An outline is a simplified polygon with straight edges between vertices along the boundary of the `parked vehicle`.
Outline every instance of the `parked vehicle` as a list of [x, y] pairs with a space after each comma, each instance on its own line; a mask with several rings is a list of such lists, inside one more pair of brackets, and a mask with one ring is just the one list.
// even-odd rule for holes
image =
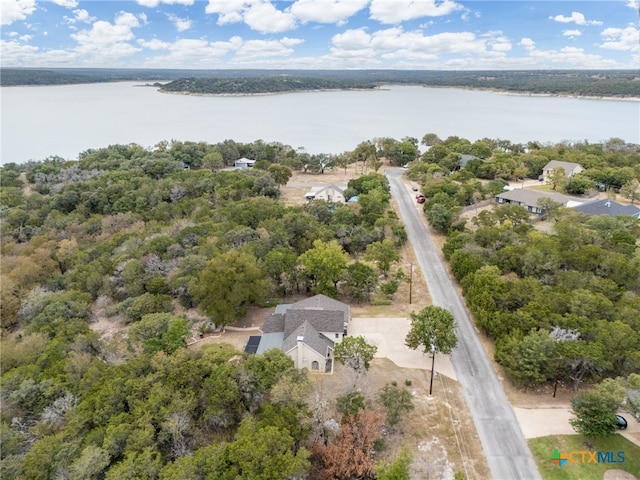
[[626, 429], [628, 425], [627, 421], [624, 417], [620, 415], [616, 415], [617, 427], [618, 429], [622, 430]]
[[421, 204], [425, 202], [426, 201], [426, 197], [425, 196], [421, 194], [418, 194], [417, 193], [416, 198], [417, 203]]

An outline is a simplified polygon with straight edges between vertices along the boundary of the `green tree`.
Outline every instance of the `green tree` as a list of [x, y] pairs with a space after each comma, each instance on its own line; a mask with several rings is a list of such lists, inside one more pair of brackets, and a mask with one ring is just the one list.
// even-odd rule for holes
[[314, 281], [316, 293], [326, 294], [334, 297], [337, 293], [337, 285], [346, 269], [348, 259], [348, 255], [335, 239], [325, 243], [322, 239], [313, 241], [313, 248], [300, 255], [299, 260], [308, 276]]
[[257, 263], [256, 259], [252, 254], [236, 250], [232, 250], [226, 253], [215, 256], [207, 264], [199, 276], [198, 283], [194, 288], [194, 296], [198, 302], [200, 307], [212, 320], [219, 327], [232, 324], [246, 314], [246, 307], [250, 304], [260, 302], [265, 297], [268, 290], [268, 285], [264, 277], [264, 273]]
[[548, 174], [546, 178], [546, 182], [550, 184], [553, 190], [563, 191], [568, 184], [569, 180], [564, 169], [562, 168], [555, 168]]
[[528, 387], [539, 384], [553, 377], [555, 370], [555, 361], [557, 356], [556, 343], [547, 331], [541, 330], [531, 332], [523, 338], [517, 335], [500, 338], [496, 346], [495, 358], [506, 370], [509, 376], [521, 384]]
[[386, 278], [387, 276], [392, 262], [397, 262], [400, 258], [396, 247], [391, 239], [387, 238], [379, 242], [375, 242], [368, 245], [366, 250], [365, 257], [368, 260], [375, 262], [380, 270]]
[[353, 298], [358, 301], [367, 300], [376, 287], [378, 280], [377, 276], [373, 268], [361, 262], [355, 262], [347, 267], [343, 286], [345, 291]]
[[224, 166], [224, 159], [221, 153], [217, 151], [213, 151], [208, 153], [204, 155], [203, 159], [203, 166], [213, 171], [221, 170]]
[[430, 394], [432, 393], [432, 389], [435, 360], [436, 353], [443, 353], [448, 354], [457, 344], [457, 337], [455, 333], [455, 320], [451, 312], [441, 307], [435, 306], [428, 306], [419, 312], [411, 312], [410, 316], [411, 322], [410, 330], [405, 339], [405, 344], [412, 349], [422, 349], [423, 353], [431, 352], [432, 358], [431, 379]]
[[599, 384], [596, 388], [581, 393], [575, 396], [572, 400], [572, 410], [575, 416], [569, 422], [576, 431], [588, 437], [595, 438], [611, 435], [616, 430], [616, 423], [615, 412], [619, 407], [623, 399], [624, 390], [615, 389], [610, 388], [610, 384]]
[[308, 458], [309, 454], [307, 450], [303, 448], [294, 453], [294, 440], [289, 433], [274, 426], [269, 426], [258, 428], [255, 422], [250, 419], [242, 422], [237, 434], [235, 442], [230, 446], [229, 455], [229, 460], [237, 466], [239, 473], [236, 479], [249, 480], [272, 480], [278, 478], [288, 478], [301, 475], [307, 471], [309, 466]]
[[401, 449], [394, 461], [390, 462], [381, 462], [376, 467], [376, 480], [410, 480], [409, 468], [412, 461], [411, 451], [406, 447]]
[[342, 364], [347, 366], [352, 369], [355, 375], [354, 382], [355, 389], [359, 376], [367, 371], [370, 367], [370, 363], [373, 359], [377, 351], [377, 347], [368, 343], [363, 336], [353, 337], [348, 336], [344, 338], [334, 349], [334, 359]]
[[342, 423], [346, 423], [348, 416], [354, 416], [361, 410], [365, 410], [366, 407], [365, 402], [365, 397], [358, 391], [353, 390], [336, 398], [336, 409], [342, 416]]
[[402, 413], [412, 410], [414, 406], [412, 402], [411, 393], [407, 390], [403, 388], [399, 388], [395, 383], [390, 383], [385, 385], [379, 394], [380, 402], [387, 408], [387, 422], [389, 426], [393, 427], [400, 422]]
[[140, 321], [131, 326], [129, 333], [129, 340], [141, 344], [145, 353], [153, 354], [158, 351], [162, 350], [168, 353], [172, 353], [179, 348], [185, 346], [184, 340], [189, 332], [185, 319], [173, 316], [167, 313], [158, 313], [152, 314], [144, 315]]
[[622, 186], [620, 190], [621, 195], [630, 200], [633, 205], [636, 199], [640, 199], [640, 182], [637, 178], [633, 178]]
[[286, 185], [292, 175], [292, 171], [289, 167], [282, 165], [277, 164], [273, 164], [268, 167], [268, 171], [274, 179], [278, 186]]

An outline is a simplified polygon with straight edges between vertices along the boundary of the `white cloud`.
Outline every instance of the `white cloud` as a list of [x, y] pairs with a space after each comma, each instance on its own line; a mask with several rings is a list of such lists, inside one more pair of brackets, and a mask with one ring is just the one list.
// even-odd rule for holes
[[626, 6], [633, 9], [637, 10], [640, 9], [640, 0], [628, 0]]
[[218, 14], [218, 24], [221, 25], [229, 23], [236, 23], [242, 21], [244, 10], [250, 6], [252, 2], [243, 0], [228, 0], [224, 2], [217, 0], [210, 0], [205, 8], [205, 13], [210, 14]]
[[400, 26], [376, 31], [370, 34], [364, 29], [353, 29], [334, 36], [332, 40], [331, 55], [341, 59], [363, 56], [366, 60], [374, 59], [389, 60], [401, 60], [406, 68], [410, 68], [409, 59], [423, 63], [412, 66], [415, 68], [427, 66], [432, 67], [432, 60], [451, 55], [478, 56], [482, 58], [503, 57], [512, 49], [511, 41], [500, 32], [489, 32], [480, 36], [470, 32], [447, 32], [426, 36], [420, 30], [405, 32]]
[[187, 18], [182, 18], [177, 16], [173, 14], [167, 14], [168, 19], [173, 23], [177, 31], [181, 32], [189, 30], [192, 26], [192, 21]]
[[602, 25], [604, 22], [593, 20], [587, 21], [583, 13], [573, 11], [569, 17], [562, 15], [550, 16], [549, 19], [562, 23], [570, 23], [574, 22], [578, 25]]
[[82, 54], [93, 55], [109, 55], [111, 58], [130, 55], [140, 50], [127, 42], [135, 38], [132, 29], [141, 26], [138, 18], [132, 14], [127, 12], [120, 12], [116, 17], [113, 24], [102, 20], [95, 22], [90, 30], [82, 30], [70, 36], [79, 44], [75, 50]]
[[78, 6], [78, 1], [76, 0], [50, 0], [54, 3], [60, 6], [67, 8], [74, 8]]
[[527, 37], [523, 37], [518, 44], [524, 47], [528, 50], [535, 48], [535, 43], [532, 39]]
[[35, 0], [2, 0], [2, 7], [0, 10], [0, 24], [5, 25], [9, 25], [15, 21], [24, 19], [35, 11]]
[[[291, 47], [292, 39], [288, 39], [287, 44], [277, 40], [251, 40], [244, 42], [242, 46], [237, 50], [236, 55], [243, 60], [256, 58], [260, 58], [280, 56], [289, 56], [295, 52]], [[302, 40], [298, 39], [296, 44], [302, 43]]]
[[288, 11], [281, 11], [277, 9], [268, 1], [260, 1], [251, 5], [249, 9], [244, 12], [244, 19], [247, 25], [253, 29], [262, 33], [275, 33], [287, 31], [296, 27], [295, 17]]
[[369, 2], [369, 0], [297, 0], [290, 8], [291, 13], [298, 19], [303, 22], [334, 23], [341, 23], [345, 21], [353, 15], [364, 8]]
[[96, 17], [90, 16], [87, 10], [81, 9], [73, 10], [74, 17], [63, 16], [63, 21], [68, 24], [73, 24], [78, 22], [85, 23], [90, 23], [96, 20]]
[[205, 12], [209, 14], [218, 14], [218, 25], [222, 25], [244, 21], [250, 28], [261, 33], [275, 33], [282, 32], [296, 28], [296, 19], [289, 9], [283, 11], [279, 10], [268, 0], [228, 0], [224, 2], [217, 0], [209, 0], [208, 4], [205, 8]]
[[147, 7], [154, 8], [161, 4], [172, 4], [189, 5], [193, 5], [194, 0], [136, 0], [138, 4]]
[[630, 26], [624, 29], [618, 28], [607, 28], [601, 32], [604, 42], [598, 46], [602, 48], [614, 50], [632, 51], [636, 51], [640, 50], [639, 44], [640, 34], [640, 30], [634, 27]]
[[372, 0], [370, 7], [370, 18], [388, 24], [396, 24], [404, 21], [423, 17], [438, 16], [443, 16], [462, 9], [461, 5], [452, 0], [444, 0], [438, 3], [434, 0]]
[[139, 40], [138, 44], [146, 48], [157, 51], [165, 50], [168, 54], [148, 58], [144, 66], [150, 68], [154, 68], [171, 66], [173, 68], [193, 68], [197, 67], [206, 68], [214, 68], [222, 66], [222, 58], [226, 55], [238, 50], [242, 46], [243, 42], [240, 37], [235, 36], [225, 42], [212, 42], [202, 39], [180, 39], [172, 43], [155, 40], [147, 41]]
[[562, 36], [575, 37], [583, 35], [581, 34], [583, 33], [579, 30], [576, 29], [572, 30], [564, 30], [562, 34], [564, 35]]

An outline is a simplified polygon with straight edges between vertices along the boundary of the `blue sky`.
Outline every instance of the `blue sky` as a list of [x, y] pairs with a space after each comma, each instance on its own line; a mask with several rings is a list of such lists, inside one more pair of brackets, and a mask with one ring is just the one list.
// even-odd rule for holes
[[373, 69], [377, 68], [462, 70], [485, 69], [618, 69], [640, 68], [640, 47], [638, 22], [639, 0], [570, 1], [388, 0], [113, 0], [92, 1], [70, 0], [0, 0], [1, 38], [1, 65], [5, 67], [110, 67], [211, 69], [234, 68]]

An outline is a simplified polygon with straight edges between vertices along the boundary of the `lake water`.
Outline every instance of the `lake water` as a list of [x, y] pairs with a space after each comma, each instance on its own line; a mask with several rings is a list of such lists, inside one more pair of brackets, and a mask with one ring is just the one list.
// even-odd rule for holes
[[374, 91], [307, 92], [245, 97], [202, 97], [159, 93], [155, 88], [138, 86], [130, 82], [119, 83], [36, 87], [3, 87], [0, 91], [1, 113], [1, 163], [41, 160], [53, 154], [72, 160], [83, 150], [115, 144], [135, 143], [151, 148], [161, 140], [201, 141], [216, 143], [229, 138], [243, 143], [261, 139], [267, 142], [277, 141], [313, 153], [338, 153], [354, 149], [360, 142], [380, 137], [400, 138], [409, 136], [421, 139], [425, 133], [435, 133], [442, 138], [455, 135], [474, 141], [482, 137], [506, 139], [515, 143], [573, 141], [600, 142], [616, 136], [632, 143], [640, 143], [640, 102], [511, 95], [480, 91], [410, 86], [394, 86]]

